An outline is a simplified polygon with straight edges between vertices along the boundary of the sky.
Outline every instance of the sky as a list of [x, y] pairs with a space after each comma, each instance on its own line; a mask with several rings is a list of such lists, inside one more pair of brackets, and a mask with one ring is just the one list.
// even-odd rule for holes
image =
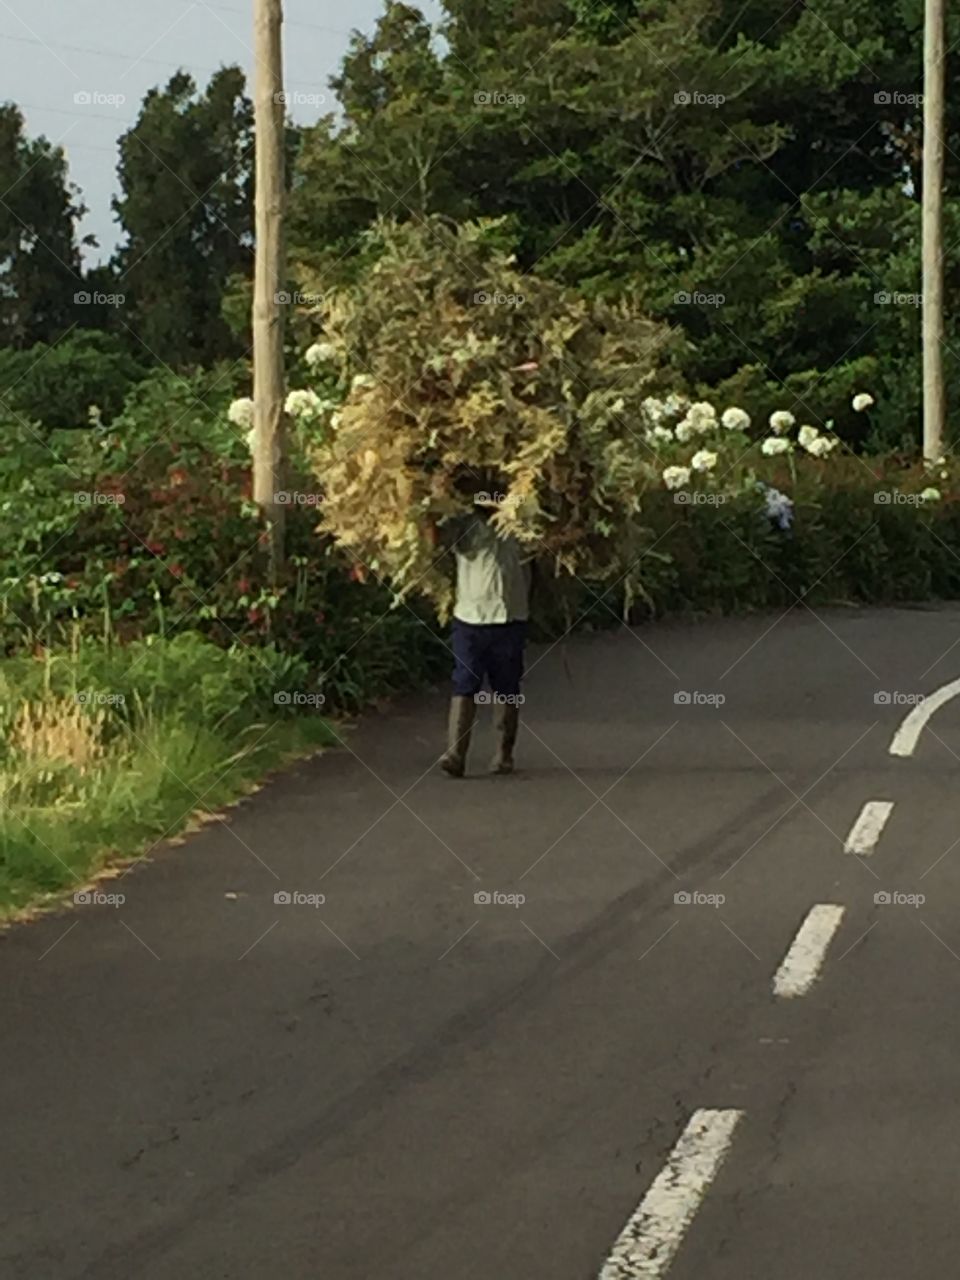
[[[0, 0], [0, 94], [21, 107], [29, 136], [42, 134], [65, 149], [72, 179], [80, 188], [89, 211], [80, 227], [80, 235], [95, 234], [101, 247], [86, 254], [89, 265], [109, 257], [120, 235], [110, 205], [116, 189], [116, 140], [135, 120], [144, 94], [183, 67], [202, 85], [220, 65], [240, 64], [252, 76], [252, 0]], [[370, 31], [383, 8], [383, 0], [285, 0], [285, 70], [287, 91], [293, 95], [289, 115], [306, 125], [334, 107], [327, 83], [347, 48], [351, 29]], [[440, 17], [438, 0], [421, 0], [419, 7], [434, 22]]]

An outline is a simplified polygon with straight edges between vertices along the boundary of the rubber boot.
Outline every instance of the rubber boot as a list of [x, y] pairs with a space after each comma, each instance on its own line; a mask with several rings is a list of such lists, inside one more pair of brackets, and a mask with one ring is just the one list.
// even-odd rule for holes
[[518, 733], [519, 721], [519, 706], [514, 703], [497, 702], [494, 708], [494, 726], [497, 739], [497, 748], [490, 767], [491, 773], [502, 775], [513, 773], [514, 768], [514, 749]]
[[450, 776], [459, 778], [464, 776], [467, 755], [476, 709], [473, 697], [453, 696], [450, 704], [448, 728], [448, 748], [440, 762], [440, 767]]

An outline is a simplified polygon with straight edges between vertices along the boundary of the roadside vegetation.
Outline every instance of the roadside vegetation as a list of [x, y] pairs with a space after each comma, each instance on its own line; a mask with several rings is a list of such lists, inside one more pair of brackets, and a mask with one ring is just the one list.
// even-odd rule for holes
[[78, 640], [72, 649], [0, 660], [0, 795], [0, 917], [43, 899], [76, 892], [111, 859], [147, 855], [157, 841], [179, 834], [194, 815], [211, 814], [249, 790], [265, 773], [290, 759], [335, 741], [319, 706], [295, 715], [290, 703], [274, 701], [279, 688], [304, 684], [304, 666], [269, 649], [226, 650], [194, 634], [183, 633], [171, 640], [158, 636], [118, 647]]

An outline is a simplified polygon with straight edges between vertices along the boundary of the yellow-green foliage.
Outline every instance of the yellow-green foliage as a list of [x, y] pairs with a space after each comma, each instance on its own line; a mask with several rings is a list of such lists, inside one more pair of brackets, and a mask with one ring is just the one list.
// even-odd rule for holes
[[520, 273], [510, 257], [495, 247], [498, 223], [470, 224], [456, 228], [436, 218], [428, 223], [381, 223], [375, 232], [380, 252], [361, 282], [326, 299], [323, 340], [333, 346], [346, 396], [313, 460], [324, 494], [325, 527], [365, 565], [391, 582], [399, 597], [415, 591], [430, 596], [444, 616], [451, 604], [450, 579], [427, 535], [429, 521], [463, 510], [465, 501], [452, 484], [465, 471], [497, 475], [505, 498], [495, 518], [501, 528], [530, 544], [553, 569], [596, 580], [632, 573], [642, 532], [637, 519], [643, 489], [655, 480], [650, 447], [642, 438], [640, 403], [653, 390], [670, 332], [626, 305], [614, 306], [573, 295], [554, 283]]

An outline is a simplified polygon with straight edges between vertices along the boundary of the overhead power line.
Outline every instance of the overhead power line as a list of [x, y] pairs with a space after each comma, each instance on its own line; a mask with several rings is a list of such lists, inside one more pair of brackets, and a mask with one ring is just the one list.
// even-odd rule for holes
[[[122, 51], [98, 49], [22, 36], [0, 33], [0, 39], [37, 46], [51, 50], [56, 49], [91, 56], [120, 60], [135, 64], [140, 63], [179, 69], [200, 71], [215, 75], [222, 67], [215, 68], [191, 62], [160, 60]], [[317, 87], [321, 80], [288, 81], [288, 83], [305, 87]]]

